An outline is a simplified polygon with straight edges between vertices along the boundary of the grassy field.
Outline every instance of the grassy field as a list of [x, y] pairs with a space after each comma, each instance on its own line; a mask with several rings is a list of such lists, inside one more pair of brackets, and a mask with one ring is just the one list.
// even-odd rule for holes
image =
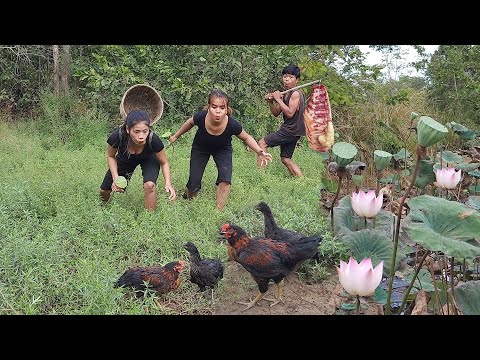
[[[167, 194], [159, 187], [158, 209], [153, 213], [143, 210], [143, 191], [140, 167], [136, 171], [125, 194], [115, 194], [110, 204], [102, 205], [98, 196], [99, 186], [107, 169], [106, 154], [106, 133], [94, 133], [90, 139], [81, 146], [57, 145], [36, 134], [28, 124], [0, 121], [0, 156], [2, 167], [0, 176], [0, 314], [199, 314], [208, 308], [208, 303], [196, 293], [197, 287], [188, 281], [188, 265], [182, 276], [183, 282], [178, 290], [163, 297], [163, 301], [175, 300], [176, 307], [157, 308], [153, 301], [155, 295], [148, 291], [141, 300], [124, 296], [125, 290], [113, 288], [112, 284], [128, 267], [161, 264], [180, 259], [187, 260], [187, 254], [181, 245], [188, 241], [195, 242], [203, 256], [227, 259], [226, 246], [217, 240], [217, 231], [223, 223], [231, 221], [245, 228], [251, 235], [263, 234], [263, 216], [252, 207], [262, 200], [268, 203], [282, 226], [309, 234], [318, 233], [325, 234], [327, 239], [323, 244], [327, 256], [335, 257], [334, 243], [327, 231], [328, 224], [319, 207], [319, 196], [324, 168], [321, 156], [307, 147], [304, 137], [294, 157], [305, 175], [300, 179], [292, 178], [280, 161], [278, 148], [270, 149], [275, 161], [263, 170], [257, 168], [255, 154], [247, 150], [240, 140], [234, 139], [234, 163], [232, 189], [226, 208], [222, 213], [215, 208], [215, 189], [216, 169], [211, 158], [205, 173], [202, 190], [197, 198], [188, 201], [181, 198], [188, 176], [190, 147], [195, 131], [191, 131], [166, 150], [171, 165], [173, 182], [179, 198], [173, 203], [167, 202]], [[159, 185], [164, 183], [160, 174]]]

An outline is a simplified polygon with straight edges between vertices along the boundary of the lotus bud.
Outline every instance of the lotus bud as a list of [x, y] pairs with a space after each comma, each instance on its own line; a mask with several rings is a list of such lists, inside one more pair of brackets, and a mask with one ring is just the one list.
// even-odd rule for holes
[[384, 170], [388, 165], [393, 155], [387, 152], [380, 150], [375, 150], [374, 153], [374, 159], [377, 172], [378, 171]]
[[417, 133], [418, 143], [421, 147], [425, 148], [435, 144], [444, 138], [445, 138], [448, 133], [448, 129], [443, 125], [439, 123], [433, 119], [427, 116], [420, 116], [417, 126]]
[[377, 198], [374, 190], [371, 190], [366, 193], [362, 190], [357, 193], [353, 192], [351, 197], [351, 201], [352, 207], [356, 214], [361, 217], [372, 218], [376, 216], [380, 210], [383, 204], [383, 192], [379, 193]]
[[339, 280], [344, 289], [352, 296], [367, 296], [373, 294], [375, 290], [381, 282], [383, 269], [383, 260], [373, 269], [371, 258], [364, 259], [358, 264], [356, 260], [351, 257], [348, 264], [340, 260], [340, 268], [336, 267], [338, 272]]
[[357, 154], [357, 148], [353, 145], [349, 143], [345, 142], [338, 142], [333, 145], [332, 150], [333, 158], [335, 162], [340, 166], [338, 167], [344, 167], [354, 160], [354, 158]]
[[411, 120], [414, 120], [419, 117], [419, 114], [415, 112], [411, 112], [411, 116], [410, 114]]
[[444, 168], [440, 169], [435, 170], [436, 181], [435, 186], [446, 189], [453, 189], [457, 186], [461, 179], [461, 170], [455, 171], [455, 168]]

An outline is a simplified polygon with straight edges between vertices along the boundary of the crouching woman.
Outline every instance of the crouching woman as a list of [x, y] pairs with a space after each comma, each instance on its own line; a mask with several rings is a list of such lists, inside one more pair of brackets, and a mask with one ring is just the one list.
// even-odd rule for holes
[[161, 167], [164, 180], [164, 190], [169, 193], [169, 201], [176, 199], [176, 194], [171, 182], [171, 177], [170, 166], [165, 152], [164, 145], [159, 137], [150, 129], [151, 123], [150, 117], [146, 111], [140, 110], [133, 110], [127, 116], [124, 123], [120, 129], [115, 129], [108, 138], [107, 159], [109, 169], [106, 174], [100, 187], [100, 197], [105, 203], [111, 198], [111, 192], [122, 192], [125, 190], [115, 184], [115, 180], [121, 175], [129, 181], [136, 167], [140, 165], [143, 177], [144, 197], [144, 207], [148, 210], [155, 210], [157, 206], [157, 195], [156, 184], [160, 169]]

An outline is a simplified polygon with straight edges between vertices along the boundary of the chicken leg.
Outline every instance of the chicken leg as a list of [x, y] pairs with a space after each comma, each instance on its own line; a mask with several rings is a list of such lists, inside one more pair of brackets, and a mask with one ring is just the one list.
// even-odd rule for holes
[[274, 307], [272, 306], [279, 304], [277, 303], [283, 302], [282, 298], [282, 294], [284, 285], [284, 279], [282, 279], [277, 285], [277, 295], [275, 299], [271, 299], [265, 298], [264, 300], [272, 302], [270, 305], [270, 307]]
[[241, 311], [243, 312], [251, 308], [252, 307], [259, 301], [263, 298], [264, 294], [264, 293], [259, 292], [258, 294], [253, 301], [251, 299], [250, 302], [237, 302], [238, 304], [247, 305], [247, 307]]

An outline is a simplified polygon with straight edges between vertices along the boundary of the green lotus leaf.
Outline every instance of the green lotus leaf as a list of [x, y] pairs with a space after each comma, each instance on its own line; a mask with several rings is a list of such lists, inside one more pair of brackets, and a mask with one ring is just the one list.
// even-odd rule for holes
[[469, 192], [474, 193], [480, 192], [480, 184], [478, 185], [472, 185], [468, 187]]
[[475, 281], [470, 281], [462, 284], [455, 287], [455, 301], [457, 305], [464, 315], [480, 315], [480, 280]]
[[379, 182], [384, 184], [393, 183], [397, 181], [398, 181], [399, 177], [397, 174], [390, 174], [380, 179]]
[[[480, 167], [480, 163], [463, 163], [459, 164], [455, 164], [454, 167], [457, 170], [461, 170], [464, 172], [471, 172], [479, 167]], [[479, 174], [480, 176], [480, 172], [478, 172]]]
[[328, 151], [326, 152], [319, 152], [319, 153], [323, 160], [328, 160], [330, 157], [330, 155]]
[[[382, 261], [384, 261], [383, 272], [384, 276], [388, 276], [390, 271], [390, 267], [393, 248], [393, 244], [391, 238], [385, 236], [381, 231], [370, 229], [364, 229], [345, 235], [342, 239], [346, 244], [352, 255], [358, 262], [365, 258], [371, 257], [372, 265], [375, 266]], [[396, 264], [396, 269], [399, 265], [405, 254], [397, 249]]]
[[353, 145], [349, 143], [345, 142], [336, 142], [332, 147], [332, 152], [334, 160], [340, 167], [344, 167], [354, 160], [354, 158], [357, 154], [357, 148]]
[[171, 135], [171, 131], [168, 131], [164, 133], [160, 136], [163, 138], [167, 138], [171, 137], [172, 133]]
[[[426, 291], [427, 292], [431, 292], [435, 290], [435, 289], [433, 285], [431, 276], [430, 272], [426, 269], [420, 269], [419, 273], [418, 273], [413, 286], [418, 289], [422, 289]], [[409, 282], [411, 282], [413, 275], [413, 273], [404, 278]]]
[[480, 196], [469, 196], [464, 204], [471, 208], [478, 210], [480, 210]]
[[126, 188], [127, 184], [127, 182], [126, 178], [122, 176], [118, 176], [114, 181], [117, 186], [123, 189]]
[[420, 116], [417, 126], [417, 136], [418, 144], [423, 147], [428, 147], [433, 145], [445, 138], [448, 133], [448, 129], [443, 125], [436, 121], [430, 117], [426, 116]]
[[409, 151], [404, 148], [402, 148], [395, 154], [393, 156], [396, 161], [402, 160], [404, 161], [410, 157], [411, 155]]
[[430, 251], [440, 251], [449, 257], [464, 258], [470, 259], [480, 255], [480, 213], [460, 203], [426, 195], [416, 197], [411, 198], [408, 203], [410, 211], [404, 222], [403, 228], [406, 232], [413, 242], [417, 242]]
[[[454, 153], [450, 151], [443, 151], [441, 154], [442, 160], [443, 162], [450, 163], [462, 163], [463, 159], [462, 156], [456, 153]], [[440, 154], [439, 152], [438, 155]]]
[[468, 174], [470, 176], [478, 179], [479, 177], [480, 179], [480, 171], [469, 171]]
[[387, 152], [380, 150], [375, 150], [374, 153], [374, 158], [376, 169], [377, 171], [383, 170], [387, 167], [393, 155], [388, 152]]
[[477, 137], [477, 133], [473, 131], [467, 130], [469, 131], [466, 131], [458, 133], [459, 137], [464, 140], [472, 140], [476, 138]]
[[327, 179], [326, 177], [322, 177], [321, 182], [322, 188], [327, 190], [327, 191], [331, 193], [335, 193], [337, 189], [338, 185], [338, 181]]
[[421, 160], [419, 164], [419, 168], [417, 176], [415, 182], [415, 186], [422, 189], [427, 185], [434, 182], [436, 179], [435, 173], [433, 171], [433, 164], [430, 162], [425, 160]]
[[354, 183], [357, 187], [360, 187], [362, 185], [363, 181], [363, 176], [361, 175], [352, 175], [352, 179]]
[[451, 125], [452, 130], [455, 132], [460, 133], [464, 132], [469, 131], [468, 128], [463, 125], [458, 123], [452, 122]]

